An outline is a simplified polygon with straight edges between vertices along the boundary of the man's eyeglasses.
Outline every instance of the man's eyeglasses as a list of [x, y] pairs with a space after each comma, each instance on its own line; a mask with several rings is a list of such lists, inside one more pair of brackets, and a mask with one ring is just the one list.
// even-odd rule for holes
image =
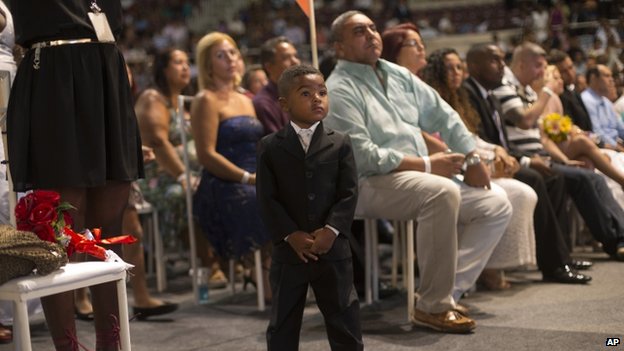
[[422, 49], [426, 48], [425, 47], [425, 45], [415, 39], [408, 39], [403, 42], [401, 46], [404, 47], [416, 47]]

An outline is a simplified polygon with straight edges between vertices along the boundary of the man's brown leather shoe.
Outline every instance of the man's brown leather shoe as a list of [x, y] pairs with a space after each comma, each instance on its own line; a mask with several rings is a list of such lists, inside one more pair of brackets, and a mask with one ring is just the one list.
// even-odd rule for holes
[[475, 321], [457, 312], [452, 310], [440, 313], [427, 313], [415, 308], [410, 319], [414, 325], [430, 328], [439, 331], [449, 333], [467, 333], [473, 330], [476, 326]]
[[618, 245], [616, 252], [615, 257], [617, 260], [624, 261], [624, 242], [620, 242]]
[[469, 309], [467, 306], [457, 303], [456, 304], [454, 309], [453, 310], [457, 312], [458, 312], [464, 316], [468, 317], [469, 315]]

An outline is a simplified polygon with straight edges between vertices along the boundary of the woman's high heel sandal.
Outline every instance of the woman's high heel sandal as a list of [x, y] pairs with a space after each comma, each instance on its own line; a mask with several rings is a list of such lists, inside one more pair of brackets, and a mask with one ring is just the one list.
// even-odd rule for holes
[[224, 273], [221, 269], [211, 271], [213, 272], [209, 279], [208, 284], [210, 289], [219, 289], [224, 288], [228, 285], [228, 280]]
[[92, 312], [83, 313], [81, 312], [76, 308], [75, 309], [75, 315], [76, 319], [84, 321], [93, 321], [94, 319], [94, 313]]
[[[250, 284], [255, 288], [253, 289], [258, 290], [256, 281], [254, 280], [255, 276], [252, 279], [252, 274], [253, 270], [247, 270], [243, 275], [243, 291], [246, 291], [248, 283], [249, 284]], [[267, 298], [266, 295], [264, 299], [265, 303], [265, 304], [270, 305], [272, 302], [272, 298]], [[262, 270], [267, 272], [270, 270], [269, 269], [263, 266]], [[265, 286], [264, 288], [265, 290], [265, 294], [267, 293], [266, 292], [269, 287]], [[267, 284], [266, 282], [265, 285]]]
[[161, 305], [152, 307], [133, 307], [133, 313], [138, 320], [145, 320], [149, 317], [157, 316], [170, 313], [176, 311], [178, 308], [178, 304], [165, 301]]
[[253, 289], [257, 289], [257, 285], [255, 281], [254, 282], [251, 276], [251, 275], [246, 274], [244, 275], [243, 276], [243, 291], [246, 291], [247, 289], [247, 285], [250, 284], [255, 288]]
[[[248, 269], [244, 271], [243, 276], [243, 291], [246, 291], [247, 284], [251, 284], [254, 288], [255, 289], [257, 289], [257, 285], [255, 281], [252, 277], [254, 270], [250, 269]], [[267, 272], [270, 271], [269, 268], [262, 266], [262, 270]]]

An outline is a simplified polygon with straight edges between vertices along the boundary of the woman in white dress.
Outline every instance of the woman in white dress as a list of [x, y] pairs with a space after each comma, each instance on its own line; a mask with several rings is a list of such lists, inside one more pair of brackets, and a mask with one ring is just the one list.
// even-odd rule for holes
[[[407, 68], [412, 73], [421, 77], [428, 75], [431, 79], [422, 79], [437, 90], [445, 100], [457, 111], [477, 140], [477, 145], [483, 158], [500, 161], [491, 165], [507, 163], [507, 167], [499, 167], [499, 172], [492, 172], [492, 190], [506, 193], [513, 207], [513, 215], [504, 235], [499, 242], [480, 277], [480, 282], [489, 290], [499, 290], [511, 287], [504, 277], [504, 269], [521, 267], [536, 264], [533, 214], [537, 201], [537, 195], [530, 186], [511, 178], [519, 168], [517, 162], [502, 148], [482, 140], [476, 135], [477, 125], [471, 121], [478, 121], [479, 117], [469, 104], [468, 97], [457, 93], [464, 77], [463, 65], [455, 51], [451, 50], [448, 54], [433, 55], [426, 59], [426, 51], [417, 27], [409, 22], [387, 29], [383, 34], [383, 48], [382, 57]], [[446, 145], [433, 136], [423, 132], [430, 154], [446, 150]], [[427, 70], [436, 71], [436, 74], [425, 74]], [[447, 62], [449, 58], [454, 62]], [[456, 69], [450, 70], [451, 66]]]

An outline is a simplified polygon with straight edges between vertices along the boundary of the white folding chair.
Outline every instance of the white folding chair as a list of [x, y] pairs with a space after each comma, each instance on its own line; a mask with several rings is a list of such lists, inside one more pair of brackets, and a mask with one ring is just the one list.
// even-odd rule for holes
[[[414, 220], [408, 220], [406, 221], [396, 221], [395, 234], [393, 241], [393, 256], [397, 256], [398, 252], [402, 250], [404, 279], [404, 285], [406, 289], [407, 301], [407, 319], [409, 322], [411, 313], [414, 307], [414, 291], [415, 287], [414, 266]], [[365, 218], [365, 286], [365, 304], [371, 304], [375, 301], [379, 301], [379, 255], [377, 225], [377, 219]], [[405, 243], [400, 242], [403, 236], [405, 239]], [[396, 259], [393, 257], [393, 266]], [[393, 271], [398, 269], [393, 267]], [[395, 244], [398, 248], [394, 249]], [[402, 246], [402, 249], [397, 246]], [[399, 235], [398, 233], [404, 233]]]
[[14, 322], [13, 326], [14, 338], [14, 349], [18, 351], [32, 351], [30, 339], [29, 320], [27, 309], [27, 300], [33, 299], [109, 282], [116, 282], [118, 301], [121, 350], [131, 351], [129, 323], [126, 288], [126, 271], [132, 266], [122, 262], [107, 262], [92, 262], [69, 263], [48, 275], [42, 276], [31, 275], [11, 280], [0, 286], [0, 300], [12, 301], [14, 308]]
[[[193, 291], [195, 298], [195, 303], [199, 304], [198, 269], [196, 250], [197, 244], [196, 245], [195, 230], [193, 216], [192, 201], [193, 195], [191, 187], [187, 186], [185, 190], [186, 198], [187, 222], [189, 237], [189, 243], [192, 283]], [[193, 100], [193, 96], [188, 96], [180, 95], [178, 98], [178, 127], [180, 132], [182, 145], [183, 145], [183, 160], [185, 168], [186, 184], [191, 184], [190, 161], [185, 128], [184, 107], [185, 102]]]
[[162, 292], [167, 288], [166, 265], [162, 238], [159, 230], [158, 211], [154, 206], [144, 200], [141, 205], [137, 207], [137, 212], [141, 219], [142, 226], [144, 230], [144, 240], [149, 254], [147, 262], [147, 274], [150, 275], [156, 273], [157, 291]]
[[[265, 305], [264, 292], [264, 282], [262, 274], [262, 265], [261, 250], [254, 250], [254, 266], [255, 264], [254, 272], [256, 279], [257, 301], [258, 311], [264, 311], [266, 307]], [[229, 259], [229, 277], [231, 293], [234, 294], [236, 293], [235, 280], [235, 263], [236, 263], [234, 259]]]

